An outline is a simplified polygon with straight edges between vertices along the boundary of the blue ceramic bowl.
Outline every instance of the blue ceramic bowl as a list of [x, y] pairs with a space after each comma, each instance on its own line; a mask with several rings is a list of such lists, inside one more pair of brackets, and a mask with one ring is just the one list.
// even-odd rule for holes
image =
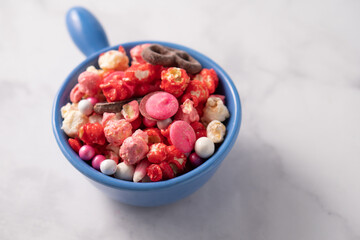
[[227, 130], [227, 134], [224, 141], [216, 151], [214, 155], [201, 165], [195, 169], [182, 175], [169, 180], [151, 183], [137, 183], [120, 180], [103, 174], [96, 170], [79, 158], [79, 156], [72, 150], [67, 141], [68, 138], [61, 129], [62, 119], [60, 110], [62, 106], [69, 102], [69, 95], [71, 90], [76, 83], [78, 75], [91, 65], [97, 66], [98, 55], [103, 52], [113, 49], [117, 49], [119, 46], [108, 47], [107, 38], [101, 26], [94, 17], [94, 16], [85, 9], [80, 7], [69, 9], [67, 16], [67, 23], [69, 31], [74, 41], [82, 51], [87, 55], [87, 59], [75, 68], [65, 80], [55, 97], [52, 112], [52, 121], [53, 131], [57, 142], [62, 152], [69, 162], [91, 182], [96, 187], [110, 197], [124, 203], [137, 206], [157, 206], [171, 203], [181, 199], [191, 194], [197, 190], [207, 182], [215, 172], [232, 148], [237, 138], [239, 132], [241, 121], [241, 107], [238, 93], [231, 79], [221, 67], [209, 58], [196, 51], [181, 45], [166, 42], [154, 41], [140, 41], [124, 43], [121, 44], [129, 55], [129, 50], [136, 45], [146, 43], [158, 43], [169, 47], [183, 50], [187, 52], [201, 63], [204, 68], [213, 68], [219, 76], [219, 86], [216, 93], [226, 95], [226, 104], [229, 110], [231, 117], [226, 121]]

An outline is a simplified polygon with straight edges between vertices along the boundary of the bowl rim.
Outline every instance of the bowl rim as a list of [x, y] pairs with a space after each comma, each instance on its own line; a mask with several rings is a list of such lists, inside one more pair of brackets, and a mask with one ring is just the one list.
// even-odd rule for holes
[[[54, 99], [52, 110], [52, 128], [57, 143], [67, 160], [80, 172], [92, 180], [112, 188], [139, 191], [151, 191], [149, 190], [168, 188], [180, 184], [184, 184], [207, 173], [209, 171], [220, 164], [233, 146], [239, 133], [242, 116], [242, 111], [240, 97], [233, 82], [227, 73], [215, 62], [201, 53], [185, 46], [169, 42], [150, 40], [146, 41], [137, 41], [127, 42], [105, 48], [94, 53], [81, 62], [67, 77], [60, 87]], [[225, 84], [229, 86], [231, 96], [234, 100], [234, 111], [232, 114], [234, 124], [231, 132], [227, 130], [227, 135], [224, 141], [214, 154], [200, 166], [186, 173], [171, 179], [157, 182], [137, 183], [114, 178], [101, 173], [90, 166], [77, 155], [71, 148], [61, 129], [61, 122], [57, 121], [61, 115], [59, 102], [68, 83], [72, 80], [74, 75], [80, 70], [89, 65], [89, 62], [93, 61], [101, 53], [109, 50], [116, 49], [122, 45], [126, 50], [130, 46], [134, 46], [145, 43], [152, 43], [161, 44], [173, 48], [181, 49], [188, 52], [192, 56], [197, 59], [202, 59], [210, 64]]]

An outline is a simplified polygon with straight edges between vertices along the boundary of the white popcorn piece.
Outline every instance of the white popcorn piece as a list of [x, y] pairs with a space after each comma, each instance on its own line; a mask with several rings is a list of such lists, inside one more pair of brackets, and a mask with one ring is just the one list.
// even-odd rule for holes
[[73, 111], [68, 111], [65, 115], [65, 117], [62, 123], [62, 125], [61, 129], [63, 129], [66, 134], [70, 137], [76, 137], [78, 133], [80, 127], [85, 124], [88, 123], [89, 120], [87, 116], [76, 110], [71, 110]]
[[207, 137], [211, 139], [214, 143], [218, 143], [223, 142], [226, 131], [226, 127], [224, 124], [217, 120], [212, 120], [208, 125], [206, 129], [207, 131]]
[[111, 50], [99, 56], [98, 62], [101, 69], [113, 69], [123, 71], [121, 70], [126, 70], [128, 67], [129, 60], [127, 56], [123, 53], [119, 51], [115, 50]]
[[230, 117], [229, 111], [228, 110], [221, 99], [217, 97], [209, 97], [204, 108], [203, 116], [201, 119], [202, 123], [206, 126], [213, 120], [217, 120], [221, 122], [225, 121], [226, 119]]
[[93, 66], [88, 66], [90, 67], [87, 67], [86, 71], [98, 74], [99, 75], [101, 75], [104, 71], [101, 69], [97, 69]]
[[98, 123], [102, 124], [102, 115], [101, 115], [94, 113], [93, 114], [89, 116], [89, 122], [92, 123]]
[[62, 107], [61, 110], [61, 114], [62, 118], [65, 118], [69, 112], [74, 111], [78, 111], [78, 104], [76, 103], [70, 104], [72, 103], [68, 103]]

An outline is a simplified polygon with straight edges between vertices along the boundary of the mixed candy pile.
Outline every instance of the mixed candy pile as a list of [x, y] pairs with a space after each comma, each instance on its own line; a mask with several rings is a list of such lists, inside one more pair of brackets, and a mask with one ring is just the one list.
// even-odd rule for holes
[[100, 55], [98, 59], [99, 70], [92, 65], [78, 76], [78, 82], [70, 92], [70, 102], [61, 108], [61, 112], [63, 119], [62, 128], [68, 137], [69, 144], [82, 160], [86, 161], [94, 168], [102, 173], [119, 179], [140, 182], [159, 181], [173, 178], [186, 172], [200, 165], [215, 152], [215, 145], [223, 142], [227, 127], [223, 123], [229, 116], [229, 112], [225, 104], [225, 97], [221, 95], [214, 95], [218, 84], [218, 78], [216, 72], [212, 69], [206, 69], [186, 52], [155, 44], [142, 44], [130, 49], [131, 63], [122, 46], [117, 50], [110, 50]]

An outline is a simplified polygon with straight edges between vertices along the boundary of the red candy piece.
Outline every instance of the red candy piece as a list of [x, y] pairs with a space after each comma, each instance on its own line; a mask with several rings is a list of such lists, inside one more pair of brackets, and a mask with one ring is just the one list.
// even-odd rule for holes
[[164, 142], [164, 138], [161, 133], [159, 129], [157, 128], [149, 128], [144, 130], [144, 131], [148, 136], [148, 144], [149, 146], [156, 143], [162, 143]]
[[195, 107], [195, 108], [197, 111], [200, 118], [200, 120], [203, 115], [204, 111], [203, 110], [205, 105], [205, 101], [204, 103], [199, 103], [198, 106]]
[[82, 146], [82, 144], [79, 139], [75, 138], [76, 139], [72, 138], [69, 138], [68, 141], [69, 144], [72, 149], [77, 153], [79, 152], [79, 150]]
[[180, 97], [183, 93], [187, 87], [190, 81], [190, 79], [185, 70], [180, 68], [171, 67], [161, 72], [161, 83], [160, 88], [167, 92], [171, 93], [172, 94], [176, 97]]
[[136, 84], [135, 89], [134, 96], [141, 97], [149, 93], [161, 90], [160, 87], [161, 80], [156, 80], [152, 83], [150, 83]]
[[147, 175], [149, 176], [150, 180], [154, 182], [159, 181], [161, 180], [163, 176], [162, 171], [159, 165], [157, 164], [152, 164], [148, 167], [147, 168]]
[[119, 46], [118, 51], [123, 53], [126, 54], [125, 49], [124, 50], [123, 46]]
[[104, 131], [102, 125], [99, 123], [87, 123], [80, 127], [78, 134], [80, 139], [87, 144], [92, 145], [90, 144], [95, 144], [104, 145], [106, 141], [104, 134]]
[[194, 149], [194, 145], [196, 140], [196, 135], [193, 128], [190, 125], [190, 124], [184, 121], [176, 121], [171, 124], [170, 129], [170, 139], [173, 145], [179, 150], [184, 153], [188, 153], [192, 151]]
[[201, 137], [206, 137], [207, 135], [206, 127], [203, 124], [199, 122], [194, 122], [190, 124], [193, 129], [194, 129], [196, 136], [196, 140]]
[[125, 73], [125, 79], [123, 80], [130, 82], [134, 84], [139, 84], [150, 83], [154, 81], [155, 79], [159, 79], [160, 77], [160, 68], [161, 66], [149, 64], [150, 63], [146, 63], [144, 64], [139, 64], [133, 65], [126, 70]]
[[175, 177], [175, 174], [172, 168], [168, 162], [164, 161], [160, 163], [159, 166], [160, 167], [162, 171], [163, 179], [170, 179]]
[[148, 44], [144, 44], [138, 45], [134, 47], [130, 50], [130, 54], [132, 59], [132, 64], [139, 64], [146, 63], [146, 62], [143, 58], [141, 54], [142, 54], [143, 49], [151, 45], [152, 44], [146, 43]]
[[193, 80], [192, 82], [191, 80], [186, 90], [184, 95], [182, 96], [181, 101], [182, 103], [186, 101], [186, 99], [189, 99], [193, 101], [194, 103], [194, 107], [196, 107], [200, 104], [206, 102], [209, 96], [209, 92], [207, 86], [206, 88], [205, 84], [198, 80]]
[[142, 118], [139, 114], [138, 119], [137, 117], [134, 121], [130, 122], [132, 126], [132, 131], [135, 132], [139, 127], [140, 129], [140, 127], [142, 123]]
[[184, 170], [186, 164], [187, 158], [184, 154], [177, 149], [174, 145], [172, 145], [167, 147], [168, 153], [167, 161], [170, 165], [171, 166], [176, 167], [176, 172], [178, 173]]
[[177, 113], [179, 106], [178, 100], [171, 94], [166, 92], [158, 92], [150, 96], [145, 105], [146, 111], [150, 116], [151, 117], [158, 120], [164, 120], [171, 117]]
[[214, 69], [207, 69], [203, 68], [200, 73], [195, 76], [194, 80], [198, 80], [204, 83], [208, 89], [208, 90], [210, 94], [214, 93], [216, 88], [217, 88], [219, 80], [218, 81], [218, 77]]
[[134, 93], [134, 86], [128, 83], [123, 80], [123, 72], [119, 71], [116, 71], [105, 78], [103, 82], [100, 86], [108, 102], [120, 101], [132, 97]]
[[147, 152], [147, 157], [150, 163], [159, 163], [163, 161], [167, 158], [167, 147], [165, 144], [161, 143], [155, 143], [150, 146], [150, 149], [148, 153]]

